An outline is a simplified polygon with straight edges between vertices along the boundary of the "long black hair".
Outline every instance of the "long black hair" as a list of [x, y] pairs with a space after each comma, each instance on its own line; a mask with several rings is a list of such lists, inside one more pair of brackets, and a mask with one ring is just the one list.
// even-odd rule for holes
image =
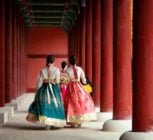
[[67, 62], [66, 61], [62, 61], [61, 66], [63, 70], [66, 66], [67, 64]]
[[53, 63], [55, 59], [53, 55], [48, 55], [46, 59], [46, 67], [50, 62], [52, 64]]
[[77, 57], [75, 55], [71, 55], [69, 58], [69, 60], [70, 64], [74, 66], [76, 63], [77, 65]]

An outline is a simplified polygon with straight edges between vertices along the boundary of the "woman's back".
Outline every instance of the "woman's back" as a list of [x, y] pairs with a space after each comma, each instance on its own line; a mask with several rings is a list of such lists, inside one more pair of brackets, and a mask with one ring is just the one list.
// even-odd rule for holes
[[76, 79], [76, 77], [74, 75], [74, 71], [73, 67], [75, 67], [76, 68], [77, 76], [78, 79], [76, 80], [80, 81], [80, 78], [83, 82], [87, 82], [86, 81], [85, 75], [81, 67], [77, 66], [72, 66], [72, 65], [68, 67], [66, 71], [66, 72], [68, 75], [70, 79]]

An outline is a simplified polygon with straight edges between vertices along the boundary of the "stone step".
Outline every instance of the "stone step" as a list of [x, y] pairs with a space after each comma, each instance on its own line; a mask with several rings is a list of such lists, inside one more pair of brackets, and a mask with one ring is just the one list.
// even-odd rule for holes
[[4, 111], [0, 111], [0, 125], [2, 125], [6, 123], [7, 121], [8, 123], [8, 112]]
[[0, 111], [4, 112], [8, 112], [8, 119], [10, 120], [14, 115], [14, 108], [12, 107], [0, 107]]

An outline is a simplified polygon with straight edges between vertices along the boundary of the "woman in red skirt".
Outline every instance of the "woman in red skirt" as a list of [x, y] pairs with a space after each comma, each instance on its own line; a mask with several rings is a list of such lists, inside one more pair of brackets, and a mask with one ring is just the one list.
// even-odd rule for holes
[[90, 121], [98, 119], [97, 118], [97, 116], [95, 110], [93, 101], [90, 95], [84, 88], [80, 82], [80, 78], [84, 84], [85, 83], [86, 83], [85, 75], [81, 67], [80, 67], [76, 65], [77, 61], [77, 58], [73, 55], [69, 57], [70, 66], [67, 68], [66, 73], [68, 74], [69, 78], [69, 82], [68, 82], [66, 91], [64, 103], [65, 109], [65, 113], [67, 124], [69, 124], [73, 127], [77, 126], [75, 125], [81, 126], [81, 122], [82, 123]]

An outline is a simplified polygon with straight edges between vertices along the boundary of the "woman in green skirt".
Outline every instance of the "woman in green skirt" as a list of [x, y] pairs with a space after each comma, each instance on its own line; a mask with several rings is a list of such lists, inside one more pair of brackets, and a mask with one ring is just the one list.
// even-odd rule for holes
[[41, 69], [40, 73], [38, 75], [36, 83], [36, 88], [37, 90], [34, 101], [32, 103], [29, 108], [29, 112], [26, 118], [26, 120], [34, 123], [38, 122], [38, 121], [47, 125], [48, 126], [63, 127], [65, 123], [65, 114], [62, 100], [60, 91], [58, 85], [60, 81], [60, 72], [58, 68], [54, 66], [54, 56], [52, 55], [48, 55], [46, 59], [46, 65], [45, 67]]

